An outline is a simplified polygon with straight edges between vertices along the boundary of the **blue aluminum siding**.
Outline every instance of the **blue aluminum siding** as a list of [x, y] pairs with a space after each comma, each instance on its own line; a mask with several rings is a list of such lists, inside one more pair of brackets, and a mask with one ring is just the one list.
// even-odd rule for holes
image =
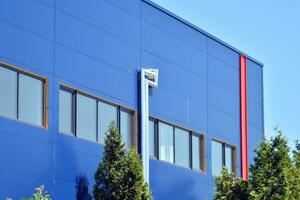
[[[205, 135], [206, 151], [206, 173], [197, 172], [160, 161], [150, 160], [150, 185], [155, 199], [164, 200], [181, 200], [212, 199], [214, 182], [211, 172], [211, 138], [218, 139], [237, 146], [237, 171], [240, 175], [240, 129], [239, 52], [227, 45], [177, 18], [144, 1], [136, 0], [119, 1], [107, 0], [76, 1], [70, 0], [31, 0], [24, 2], [13, 0], [3, 0], [0, 4], [2, 10], [0, 14], [0, 61], [2, 61], [40, 75], [48, 79], [49, 129], [32, 126], [21, 122], [0, 117], [0, 200], [9, 196], [15, 199], [31, 196], [34, 188], [43, 183], [54, 199], [75, 199], [75, 177], [81, 173], [85, 173], [89, 179], [91, 190], [94, 183], [93, 176], [101, 157], [103, 149], [102, 145], [65, 135], [58, 132], [59, 85], [63, 83], [136, 110], [138, 106], [138, 72], [141, 67], [154, 67], [159, 69], [159, 87], [151, 92], [150, 101], [150, 115]], [[248, 59], [248, 87], [249, 155], [253, 156], [252, 152], [263, 136], [262, 69], [261, 64]]]
[[262, 71], [262, 67], [250, 60], [247, 60], [247, 89], [248, 111], [248, 146], [249, 160], [251, 164], [253, 162], [254, 152], [255, 149], [259, 143], [263, 138], [264, 125], [263, 112], [263, 88]]

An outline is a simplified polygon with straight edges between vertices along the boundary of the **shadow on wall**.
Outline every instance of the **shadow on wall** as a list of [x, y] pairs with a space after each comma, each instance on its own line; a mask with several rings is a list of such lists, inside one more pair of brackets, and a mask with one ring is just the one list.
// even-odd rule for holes
[[92, 197], [90, 193], [89, 192], [89, 185], [87, 176], [84, 174], [80, 174], [80, 175], [76, 177], [76, 200], [92, 200]]

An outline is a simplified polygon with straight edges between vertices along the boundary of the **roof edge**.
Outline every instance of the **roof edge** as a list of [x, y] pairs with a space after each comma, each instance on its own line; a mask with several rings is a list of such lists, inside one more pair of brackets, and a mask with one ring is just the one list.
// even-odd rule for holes
[[203, 34], [219, 43], [236, 52], [247, 57], [250, 60], [254, 62], [262, 67], [264, 67], [264, 64], [256, 59], [255, 59], [247, 54], [229, 44], [207, 32], [195, 25], [188, 21], [184, 19], [172, 12], [166, 9], [150, 0], [140, 0], [155, 8], [159, 10], [173, 18], [179, 21], [193, 29]]

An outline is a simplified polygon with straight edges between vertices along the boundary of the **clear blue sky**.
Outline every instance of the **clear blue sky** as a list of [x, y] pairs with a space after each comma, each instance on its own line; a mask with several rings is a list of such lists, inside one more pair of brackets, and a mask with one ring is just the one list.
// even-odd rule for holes
[[285, 134], [291, 143], [295, 140], [300, 138], [300, 98], [300, 0], [280, 0], [276, 1], [272, 0], [256, 0], [248, 1], [232, 0], [228, 1], [214, 0], [153, 0], [153, 1], [208, 32], [235, 47], [241, 50], [252, 57], [264, 63], [264, 86], [265, 130], [267, 137], [274, 135], [273, 128], [278, 125]]

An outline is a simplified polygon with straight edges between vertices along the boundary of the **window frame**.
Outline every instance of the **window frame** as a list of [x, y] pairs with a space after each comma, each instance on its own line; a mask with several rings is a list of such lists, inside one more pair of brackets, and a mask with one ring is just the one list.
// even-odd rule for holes
[[135, 115], [134, 111], [131, 110], [127, 108], [123, 107], [119, 105], [117, 108], [117, 120], [118, 128], [119, 130], [121, 135], [122, 135], [121, 130], [121, 112], [125, 112], [129, 114], [131, 118], [131, 134], [130, 136], [131, 148], [137, 145], [135, 145], [136, 142], [134, 138], [135, 138], [134, 135], [135, 137], [134, 131], [135, 133], [134, 129], [135, 125], [134, 113]]
[[[185, 129], [176, 127], [174, 125], [173, 130], [173, 139], [174, 151], [173, 149], [174, 155], [174, 164], [179, 166], [187, 168], [191, 168], [192, 170], [191, 161], [192, 163], [191, 152], [192, 148], [191, 143], [191, 138], [192, 132]], [[181, 134], [187, 134], [188, 140], [188, 148], [187, 146], [188, 154], [188, 166], [184, 166], [179, 164], [180, 163], [176, 163], [176, 129], [180, 130], [186, 133], [178, 133]], [[200, 156], [200, 151], [199, 153]], [[200, 148], [198, 149], [200, 150]]]
[[[72, 117], [71, 126], [72, 128], [71, 133], [67, 133], [62, 131], [58, 128], [58, 132], [85, 140], [84, 138], [78, 137], [76, 128], [77, 122], [77, 94], [79, 94], [95, 100], [96, 100], [96, 139], [95, 141], [89, 140], [87, 141], [95, 142], [102, 145], [105, 145], [99, 142], [99, 126], [98, 122], [99, 118], [99, 105], [98, 107], [99, 102], [107, 104], [116, 108], [117, 110], [117, 120], [116, 125], [119, 130], [120, 130], [121, 118], [120, 120], [121, 115], [121, 111], [129, 113], [131, 117], [131, 148], [137, 148], [137, 144], [136, 133], [137, 129], [136, 124], [136, 111], [127, 107], [117, 104], [103, 98], [83, 91], [79, 89], [74, 88], [64, 84], [60, 84], [59, 86], [59, 90], [62, 90], [71, 94], [72, 94], [72, 109], [71, 113]], [[58, 104], [60, 104], [60, 99], [59, 102]]]
[[236, 152], [237, 146], [224, 141], [217, 139], [213, 138], [212, 137], [211, 142], [216, 142], [222, 145], [222, 167], [226, 167], [226, 147], [230, 148], [231, 150], [231, 157], [232, 157], [231, 161], [231, 165], [232, 167], [231, 171], [236, 177], [237, 173], [237, 156]]
[[[206, 155], [205, 135], [189, 129], [167, 122], [164, 120], [159, 119], [151, 116], [149, 116], [149, 121], [153, 121], [154, 123], [154, 156], [150, 156], [150, 159], [154, 159], [157, 160], [178, 166], [184, 168], [189, 169], [193, 171], [200, 172], [205, 174], [206, 172], [206, 158], [205, 153]], [[160, 159], [159, 156], [159, 123], [163, 123], [167, 125], [172, 126], [173, 132], [173, 162], [165, 161]], [[175, 154], [176, 143], [175, 138], [175, 130], [176, 128], [187, 132], [189, 140], [188, 145], [189, 143], [189, 166], [187, 167], [177, 164], [176, 165]], [[200, 159], [199, 157], [200, 165], [200, 169], [193, 169], [192, 164], [192, 136], [195, 136], [199, 138], [199, 151]]]
[[[99, 142], [99, 122], [98, 124], [99, 118], [99, 103], [101, 103], [106, 104], [115, 108], [116, 108], [116, 125], [119, 130], [120, 130], [120, 110], [121, 106], [108, 101], [104, 100], [100, 98], [98, 98], [97, 101], [97, 110], [96, 112], [97, 116], [96, 118], [97, 122], [96, 126], [98, 127], [96, 127], [97, 137], [96, 135], [97, 143], [103, 144]], [[132, 112], [134, 112], [133, 110]]]
[[[4, 68], [11, 71], [15, 72], [17, 76], [16, 81], [16, 87], [17, 85], [16, 92], [16, 118], [12, 118], [4, 116], [1, 116], [1, 117], [10, 119], [27, 124], [38, 127], [42, 127], [43, 128], [48, 129], [48, 79], [44, 77], [26, 70], [20, 68], [1, 61], [0, 62], [0, 67]], [[20, 83], [19, 78], [20, 80], [20, 74], [24, 75], [42, 82], [42, 94], [41, 92], [42, 98], [42, 117], [41, 122], [42, 120], [42, 125], [40, 125], [28, 122], [21, 120], [19, 116], [20, 116], [19, 111], [20, 113], [19, 104], [20, 100], [19, 95], [20, 87]]]
[[193, 136], [198, 138], [199, 140], [199, 153], [200, 157], [199, 162], [200, 169], [195, 169], [193, 166], [193, 161], [191, 157], [190, 162], [190, 166], [192, 170], [206, 172], [206, 152], [205, 139], [205, 135], [192, 132], [190, 135], [190, 147], [191, 145], [190, 152], [190, 157], [194, 156], [193, 155], [192, 140]]
[[[158, 149], [157, 154], [158, 152], [157, 156], [158, 160], [159, 160], [163, 162], [170, 163], [176, 165], [175, 162], [175, 127], [171, 124], [161, 120], [158, 120], [157, 122], [158, 130], [157, 132], [158, 136], [157, 134], [158, 139], [157, 148]], [[171, 127], [172, 129], [172, 139], [173, 149], [173, 153], [172, 158], [173, 162], [172, 162], [165, 160], [161, 160], [161, 159], [159, 155], [160, 155], [160, 151], [159, 150], [160, 148], [159, 144], [160, 146], [159, 135], [160, 137], [159, 132], [159, 124], [161, 124], [159, 123], [164, 124]]]

